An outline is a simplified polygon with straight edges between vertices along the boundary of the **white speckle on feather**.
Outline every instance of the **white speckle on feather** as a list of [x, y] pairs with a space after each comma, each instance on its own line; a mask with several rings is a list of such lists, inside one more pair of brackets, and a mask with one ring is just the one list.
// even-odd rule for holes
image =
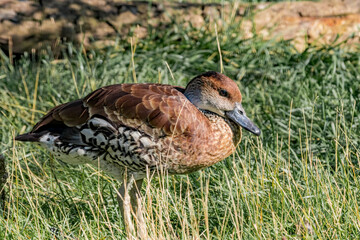
[[142, 137], [141, 139], [140, 137], [140, 142], [142, 143], [144, 147], [150, 147], [154, 145], [154, 143], [147, 137]]
[[51, 135], [48, 133], [46, 134], [41, 137], [40, 136], [39, 142], [42, 143], [49, 145], [53, 145], [55, 141], [55, 140], [59, 138], [59, 136], [55, 136]]
[[107, 128], [114, 132], [117, 130], [107, 121], [103, 119], [99, 118], [95, 118], [97, 117], [94, 118], [89, 121], [89, 125], [91, 123], [96, 127], [98, 128], [103, 127]]
[[85, 150], [80, 148], [77, 150], [77, 154], [81, 156], [85, 155]]
[[120, 134], [123, 134], [125, 128], [123, 127], [119, 127], [118, 130]]
[[85, 136], [85, 140], [88, 142], [91, 137], [93, 137], [94, 132], [90, 129], [86, 128], [82, 130], [81, 133], [82, 134]]
[[138, 142], [139, 139], [141, 135], [139, 132], [135, 131], [134, 131], [132, 132], [131, 133], [132, 138], [136, 141], [134, 142]]
[[104, 135], [104, 134], [101, 133], [96, 136], [96, 140], [98, 145], [101, 145], [101, 143], [105, 143], [104, 144], [108, 141], [107, 140]]
[[124, 132], [124, 134], [126, 137], [128, 139], [130, 135], [130, 130], [128, 130]]
[[126, 152], [130, 151], [129, 150], [130, 145], [130, 141], [128, 141], [122, 144], [123, 148], [124, 147]]

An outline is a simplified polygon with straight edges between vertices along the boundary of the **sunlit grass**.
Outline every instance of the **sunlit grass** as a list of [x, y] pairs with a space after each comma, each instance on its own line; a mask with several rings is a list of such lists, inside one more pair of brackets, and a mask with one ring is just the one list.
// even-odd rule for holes
[[[175, 176], [147, 179], [142, 190], [142, 218], [133, 224], [143, 231], [134, 232], [134, 238], [167, 239], [249, 239], [260, 238], [271, 239], [292, 238], [347, 239], [358, 238], [360, 231], [359, 198], [359, 136], [360, 58], [358, 52], [345, 52], [338, 47], [309, 48], [300, 54], [287, 42], [262, 41], [258, 38], [243, 40], [236, 30], [237, 26], [230, 25], [221, 29], [218, 36], [225, 73], [237, 82], [243, 94], [243, 105], [249, 116], [262, 130], [262, 135], [258, 138], [246, 133], [235, 154], [217, 165], [186, 176]], [[96, 168], [88, 166], [70, 166], [59, 163], [47, 151], [34, 145], [14, 142], [14, 135], [31, 130], [32, 125], [47, 111], [55, 105], [84, 96], [96, 88], [114, 83], [135, 82], [156, 82], [185, 86], [192, 77], [208, 70], [220, 70], [220, 61], [217, 42], [215, 34], [207, 29], [197, 30], [175, 26], [166, 32], [153, 33], [147, 39], [136, 41], [136, 52], [132, 51], [130, 41], [118, 41], [116, 45], [103, 50], [85, 52], [71, 45], [65, 46], [62, 59], [54, 59], [51, 52], [39, 57], [28, 55], [16, 60], [13, 66], [5, 55], [1, 54], [0, 79], [0, 149], [8, 164], [7, 203], [4, 210], [0, 210], [0, 239], [122, 239], [127, 235], [118, 207], [115, 194], [119, 184]]]

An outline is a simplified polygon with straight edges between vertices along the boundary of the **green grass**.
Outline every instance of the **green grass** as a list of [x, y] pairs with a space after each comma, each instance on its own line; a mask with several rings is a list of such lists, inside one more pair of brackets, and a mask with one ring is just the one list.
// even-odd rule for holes
[[[235, 154], [222, 162], [199, 172], [188, 175], [150, 179], [143, 186], [142, 210], [144, 221], [139, 223], [150, 239], [257, 239], [306, 238], [329, 239], [356, 239], [360, 233], [359, 151], [360, 129], [359, 99], [360, 95], [360, 56], [358, 52], [345, 52], [338, 46], [310, 47], [302, 53], [297, 52], [289, 42], [264, 41], [256, 37], [248, 40], [242, 40], [236, 24], [224, 27], [219, 36], [225, 73], [237, 82], [243, 94], [243, 105], [248, 114], [262, 130], [262, 135], [258, 138], [246, 132]], [[9, 175], [7, 186], [7, 203], [4, 210], [0, 210], [0, 239], [125, 239], [126, 233], [117, 204], [115, 194], [118, 183], [97, 169], [89, 166], [70, 166], [58, 163], [46, 150], [33, 145], [14, 142], [14, 135], [30, 130], [32, 125], [48, 110], [55, 105], [84, 96], [98, 87], [115, 83], [134, 82], [134, 72], [138, 82], [160, 82], [184, 86], [193, 76], [208, 70], [220, 70], [220, 62], [215, 33], [206, 29], [197, 30], [175, 26], [165, 32], [152, 31], [148, 38], [137, 42], [133, 59], [128, 41], [118, 41], [116, 46], [101, 50], [85, 52], [71, 45], [64, 47], [62, 59], [55, 59], [50, 50], [38, 57], [27, 54], [13, 63], [3, 54], [1, 55], [0, 78], [0, 151], [6, 157]], [[305, 225], [309, 225], [312, 230], [307, 233]]]

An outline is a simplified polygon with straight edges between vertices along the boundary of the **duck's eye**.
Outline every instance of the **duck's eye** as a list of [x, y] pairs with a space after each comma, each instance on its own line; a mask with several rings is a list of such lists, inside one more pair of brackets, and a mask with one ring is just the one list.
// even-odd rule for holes
[[229, 97], [229, 95], [228, 91], [224, 90], [225, 89], [220, 89], [219, 92], [220, 96], [227, 97]]

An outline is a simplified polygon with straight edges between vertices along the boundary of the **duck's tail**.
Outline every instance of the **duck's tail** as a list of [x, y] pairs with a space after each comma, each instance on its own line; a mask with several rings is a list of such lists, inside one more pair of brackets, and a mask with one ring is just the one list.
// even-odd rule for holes
[[31, 133], [27, 133], [16, 136], [15, 139], [16, 141], [20, 141], [35, 142], [39, 142], [40, 138], [43, 134], [37, 133], [33, 133], [29, 132]]

